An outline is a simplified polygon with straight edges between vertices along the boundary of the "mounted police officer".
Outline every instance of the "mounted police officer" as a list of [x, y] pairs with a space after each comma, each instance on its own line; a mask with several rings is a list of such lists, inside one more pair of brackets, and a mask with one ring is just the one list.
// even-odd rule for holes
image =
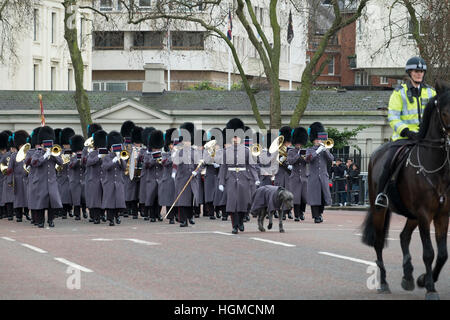
[[424, 82], [427, 66], [425, 61], [420, 57], [412, 57], [407, 62], [405, 68], [408, 78], [408, 82], [398, 86], [391, 95], [388, 108], [388, 118], [390, 125], [394, 130], [391, 140], [394, 141], [388, 150], [389, 154], [385, 159], [384, 169], [378, 181], [378, 194], [375, 201], [375, 205], [386, 207], [388, 206], [388, 201], [385, 189], [391, 172], [391, 161], [398, 148], [406, 143], [405, 139], [416, 140], [424, 109], [428, 101], [436, 94], [435, 90]]

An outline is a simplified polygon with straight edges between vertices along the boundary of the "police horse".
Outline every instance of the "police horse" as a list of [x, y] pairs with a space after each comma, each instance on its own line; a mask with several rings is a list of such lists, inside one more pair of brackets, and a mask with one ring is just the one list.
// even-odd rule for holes
[[[377, 255], [376, 263], [380, 270], [380, 284], [379, 293], [390, 293], [389, 287], [386, 281], [386, 272], [383, 261], [382, 254], [387, 239], [391, 210], [407, 217], [407, 221], [400, 235], [400, 240], [403, 257], [403, 268], [402, 289], [410, 291], [414, 290], [413, 268], [409, 248], [412, 233], [418, 225], [423, 248], [423, 259], [427, 272], [418, 277], [417, 285], [427, 289], [425, 299], [430, 300], [438, 300], [439, 296], [435, 289], [435, 283], [438, 279], [440, 272], [448, 257], [447, 248], [447, 235], [449, 223], [450, 204], [450, 87], [448, 83], [437, 81], [436, 86], [437, 95], [430, 100], [425, 108], [418, 139], [407, 147], [403, 154], [395, 157], [400, 159], [390, 179], [387, 190], [389, 199], [388, 207], [375, 206], [378, 178], [383, 168], [383, 157], [391, 143], [387, 143], [378, 148], [371, 157], [368, 170], [369, 195], [370, 207], [362, 226], [363, 232], [362, 242], [374, 247]], [[430, 234], [430, 225], [433, 221], [437, 246], [436, 265], [432, 269], [432, 264], [435, 255]]]

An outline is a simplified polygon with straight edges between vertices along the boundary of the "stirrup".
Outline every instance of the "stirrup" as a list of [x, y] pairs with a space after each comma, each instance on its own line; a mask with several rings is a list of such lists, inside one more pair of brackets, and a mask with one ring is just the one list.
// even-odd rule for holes
[[381, 192], [381, 193], [378, 194], [375, 200], [375, 205], [383, 207], [388, 208], [389, 204], [389, 202], [388, 198], [386, 194]]

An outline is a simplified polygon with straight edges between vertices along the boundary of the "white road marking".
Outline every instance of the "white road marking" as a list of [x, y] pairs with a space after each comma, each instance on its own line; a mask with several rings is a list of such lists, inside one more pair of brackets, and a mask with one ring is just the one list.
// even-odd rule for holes
[[[398, 241], [401, 239], [391, 238], [386, 238], [386, 240], [391, 240]], [[361, 233], [357, 233], [353, 235], [362, 236], [362, 234]]]
[[74, 263], [63, 258], [53, 258], [57, 261], [72, 267], [81, 270], [79, 271], [88, 272], [93, 272], [92, 270]]
[[269, 243], [273, 244], [280, 245], [288, 247], [295, 247], [296, 245], [280, 242], [270, 240], [259, 238], [249, 238], [255, 240]]
[[215, 234], [219, 234], [224, 235], [231, 236], [234, 234], [230, 233], [223, 232], [217, 231], [212, 232]]
[[2, 239], [13, 242], [17, 240], [15, 240], [13, 239], [8, 237], [2, 237]]
[[331, 253], [327, 252], [318, 252], [319, 254], [331, 256], [337, 258], [348, 260], [355, 262], [364, 264], [374, 266], [376, 266], [376, 263], [369, 261], [364, 260], [350, 257], [336, 254]]
[[101, 238], [96, 238], [94, 239], [90, 239], [93, 241], [111, 241], [122, 240], [129, 241], [140, 244], [149, 245], [160, 245], [160, 243], [144, 241], [144, 240], [128, 238], [109, 239]]
[[137, 239], [117, 239], [120, 240], [125, 240], [140, 244], [149, 245], [159, 245], [159, 243], [151, 242], [146, 241]]
[[47, 253], [47, 251], [41, 249], [34, 246], [28, 244], [22, 243], [21, 245], [35, 251], [39, 253]]

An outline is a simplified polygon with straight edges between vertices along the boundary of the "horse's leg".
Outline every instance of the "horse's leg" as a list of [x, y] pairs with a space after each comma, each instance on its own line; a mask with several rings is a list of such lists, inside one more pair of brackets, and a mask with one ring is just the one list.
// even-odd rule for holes
[[404, 275], [402, 279], [401, 285], [404, 290], [410, 291], [414, 290], [415, 287], [413, 275], [413, 266], [411, 262], [411, 256], [409, 251], [409, 247], [412, 233], [418, 224], [417, 220], [408, 219], [405, 225], [403, 230], [400, 235], [400, 241], [401, 247], [403, 254], [403, 267]]
[[[284, 214], [281, 214], [279, 217], [279, 231], [280, 233], [284, 233], [285, 232], [283, 228], [283, 222], [282, 222]], [[281, 212], [284, 213], [283, 209]]]
[[269, 223], [267, 227], [270, 231], [271, 230], [273, 223], [273, 218], [274, 212], [275, 212], [277, 211], [272, 211], [268, 213], [269, 217]]
[[436, 235], [436, 239], [438, 251], [437, 258], [435, 266], [433, 270], [433, 281], [437, 283], [440, 272], [442, 268], [446, 262], [448, 257], [447, 246], [447, 235], [449, 223], [449, 215], [446, 213], [442, 213], [439, 217], [435, 217], [434, 222], [435, 229]]
[[386, 208], [381, 207], [379, 208], [374, 208], [375, 213], [373, 217], [376, 235], [376, 239], [374, 245], [374, 247], [376, 252], [377, 258], [376, 264], [380, 270], [380, 288], [378, 289], [378, 293], [391, 293], [389, 286], [386, 280], [386, 271], [383, 260], [382, 253], [384, 247], [385, 237], [386, 233], [384, 229], [385, 223], [385, 218], [390, 214]]
[[265, 230], [263, 226], [264, 220], [267, 213], [266, 209], [264, 208], [260, 209], [258, 210], [260, 210], [258, 216], [258, 227], [259, 231], [264, 232], [265, 232]]
[[432, 263], [434, 259], [434, 252], [431, 239], [430, 232], [430, 225], [431, 221], [429, 217], [425, 214], [423, 212], [419, 212], [419, 228], [423, 249], [423, 259], [426, 269], [426, 273], [421, 275], [417, 280], [417, 283], [420, 288], [424, 286], [427, 290], [426, 297], [427, 300], [432, 300], [439, 299], [439, 296], [435, 290], [432, 272]]

